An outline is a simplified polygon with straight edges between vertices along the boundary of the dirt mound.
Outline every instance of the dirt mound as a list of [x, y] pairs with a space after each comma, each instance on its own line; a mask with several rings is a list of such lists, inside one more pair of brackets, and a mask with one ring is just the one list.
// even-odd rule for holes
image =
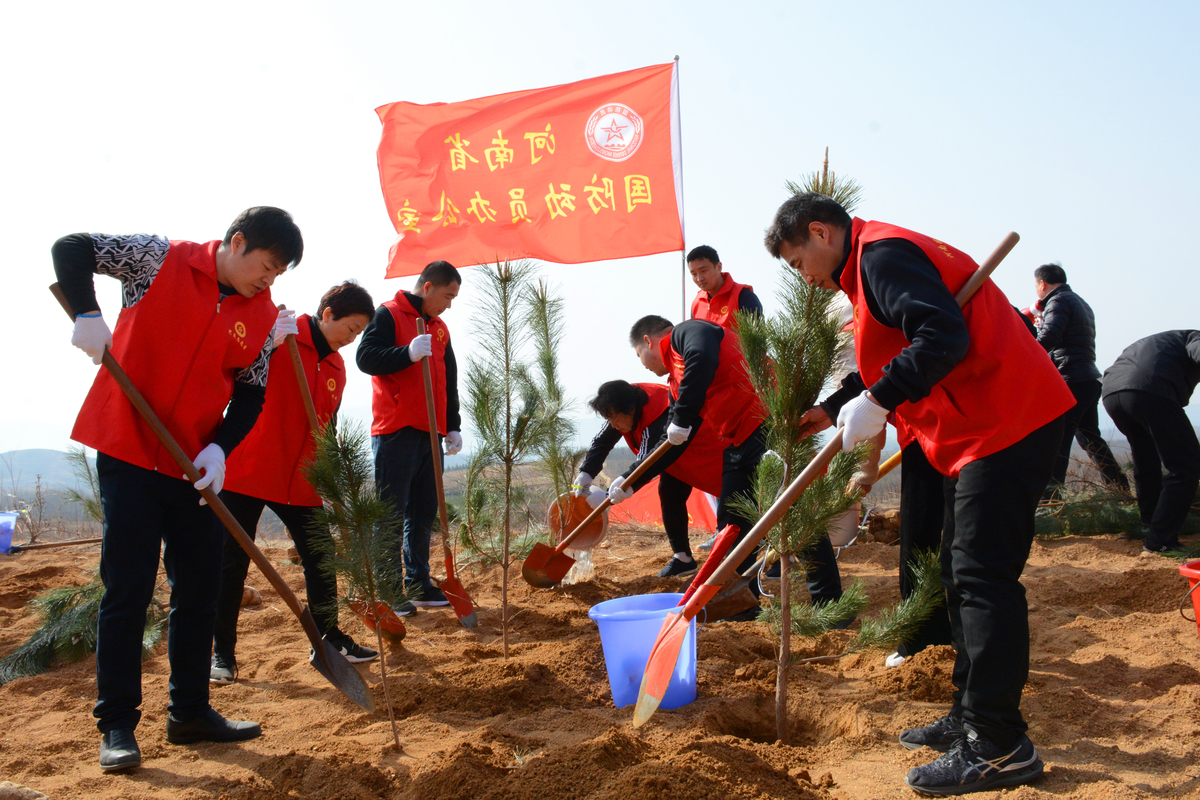
[[948, 703], [952, 701], [953, 686], [952, 679], [956, 653], [951, 646], [932, 646], [906, 659], [900, 666], [889, 669], [871, 681], [879, 692], [894, 695], [901, 699], [928, 702]]

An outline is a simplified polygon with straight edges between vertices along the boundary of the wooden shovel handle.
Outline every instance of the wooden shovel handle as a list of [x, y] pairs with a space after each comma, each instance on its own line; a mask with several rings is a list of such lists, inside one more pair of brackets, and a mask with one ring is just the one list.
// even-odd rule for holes
[[[300, 389], [302, 399], [311, 431], [315, 438], [319, 433], [320, 426], [305, 370], [294, 334], [287, 334], [286, 342]], [[277, 310], [286, 310], [285, 304], [279, 304]]]
[[[311, 615], [306, 613], [295, 595], [270, 562], [244, 530], [215, 492], [209, 486], [199, 491], [218, 517], [246, 552], [301, 623], [318, 654], [324, 654], [322, 640]], [[157, 438], [192, 483], [199, 481], [203, 475], [184, 452], [107, 348], [103, 355], [103, 364]], [[49, 288], [69, 317], [73, 319], [74, 314], [59, 284], [55, 283]]]
[[[555, 547], [554, 551], [555, 555], [563, 553], [567, 547], [575, 538], [607, 509], [612, 504], [610, 499], [606, 498], [603, 502], [588, 515], [578, 526]], [[664, 454], [673, 446], [669, 441], [664, 441], [643, 460], [629, 477], [627, 481], [622, 482], [624, 486], [631, 486]]]
[[[439, 443], [435, 401], [433, 392], [431, 368], [429, 361], [430, 355], [421, 359], [428, 419], [431, 448], [444, 552], [448, 572], [447, 579], [453, 578], [453, 557], [448, 543], [449, 531], [444, 489], [441, 459], [441, 448]], [[418, 314], [417, 321], [418, 335], [426, 335], [426, 327], [422, 318]]]

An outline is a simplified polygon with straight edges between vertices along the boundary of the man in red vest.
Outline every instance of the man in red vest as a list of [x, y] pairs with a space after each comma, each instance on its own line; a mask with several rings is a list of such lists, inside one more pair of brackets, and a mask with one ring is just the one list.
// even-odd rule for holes
[[[378, 308], [356, 352], [358, 369], [372, 376], [372, 443], [375, 455], [376, 482], [382, 495], [404, 516], [403, 551], [406, 588], [416, 599], [395, 609], [401, 616], [413, 613], [415, 607], [448, 607], [448, 600], [430, 578], [429, 549], [433, 523], [439, 512], [432, 458], [443, 456], [432, 452], [421, 358], [430, 359], [438, 434], [444, 438], [447, 455], [455, 455], [462, 450], [456, 364], [447, 326], [440, 315], [450, 308], [461, 287], [461, 276], [449, 262], [434, 261], [423, 269], [412, 292], [402, 291]], [[418, 335], [417, 317], [424, 318], [427, 332]]]
[[[892, 410], [920, 444], [930, 464], [947, 479], [947, 510], [942, 552], [943, 578], [957, 656], [954, 672], [954, 701], [950, 714], [923, 728], [906, 730], [899, 739], [910, 750], [926, 745], [946, 754], [907, 773], [906, 784], [923, 794], [959, 794], [1030, 782], [1044, 769], [1018, 707], [1028, 672], [1029, 633], [1027, 604], [1020, 577], [1032, 543], [1036, 505], [1049, 478], [1062, 429], [1062, 416], [1075, 401], [1042, 348], [1025, 331], [1019, 315], [989, 279], [962, 310], [953, 297], [978, 268], [965, 253], [927, 236], [894, 226], [851, 218], [839, 204], [822, 194], [793, 195], [780, 207], [764, 241], [769, 252], [801, 272], [809, 284], [846, 292], [854, 305], [856, 361], [865, 390], [836, 409], [846, 449], [879, 433]], [[818, 428], [829, 426], [829, 413], [817, 406], [806, 415]]]
[[[629, 383], [620, 379], [603, 383], [588, 405], [607, 421], [592, 441], [575, 480], [576, 493], [598, 506], [605, 496], [603, 491], [590, 492], [594, 477], [602, 470], [605, 460], [618, 441], [623, 438], [635, 456], [643, 455], [652, 444], [661, 439], [668, 425], [670, 400], [668, 386], [652, 383]], [[685, 452], [659, 476], [658, 492], [664, 528], [673, 553], [671, 560], [658, 574], [659, 578], [687, 576], [698, 571], [688, 540], [688, 500], [694, 487], [712, 494], [720, 495], [723, 452], [730, 442], [715, 435], [709, 425], [698, 428], [694, 443], [690, 442]]]
[[694, 282], [699, 289], [691, 305], [691, 315], [693, 319], [707, 320], [727, 329], [736, 330], [736, 312], [741, 311], [761, 315], [764, 311], [762, 305], [751, 286], [739, 284], [727, 273], [723, 272], [717, 251], [709, 245], [701, 245], [690, 251], [687, 256], [688, 269]]
[[[194, 489], [107, 371], [99, 371], [76, 422], [71, 438], [94, 449], [105, 525], [100, 570], [105, 587], [98, 620], [96, 662], [97, 704], [93, 712], [102, 735], [99, 764], [105, 771], [134, 769], [142, 762], [134, 731], [140, 719], [142, 642], [147, 608], [155, 590], [160, 552], [171, 588], [168, 640], [170, 706], [165, 738], [172, 744], [240, 741], [260, 735], [258, 723], [227, 721], [209, 705], [208, 665], [219, 584], [223, 534], [216, 517], [197, 495], [196, 488], [222, 489], [226, 458], [252, 428], [263, 405], [276, 311], [268, 289], [277, 277], [301, 260], [304, 241], [290, 214], [278, 208], [256, 206], [238, 215], [223, 239], [202, 244], [145, 235], [72, 234], [57, 241], [51, 251], [57, 278], [76, 317], [72, 342], [99, 364], [107, 347], [203, 475]], [[112, 334], [100, 313], [93, 286], [93, 273], [113, 276], [122, 282], [122, 310]]]
[[[352, 280], [330, 288], [321, 299], [316, 314], [295, 316], [294, 310], [281, 310], [276, 324], [265, 405], [257, 422], [236, 453], [230, 457], [221, 499], [252, 539], [264, 508], [269, 508], [282, 520], [299, 554], [304, 571], [307, 600], [320, 633], [352, 663], [371, 661], [379, 656], [375, 650], [357, 643], [338, 628], [336, 576], [322, 562], [334, 548], [330, 532], [314, 527], [314, 517], [323, 502], [304, 475], [304, 467], [314, 456], [315, 446], [292, 359], [284, 342], [288, 334], [294, 335], [319, 424], [335, 423], [346, 381], [346, 370], [339, 350], [352, 343], [373, 318], [376, 309], [368, 292]], [[226, 537], [219, 597], [209, 682], [228, 685], [236, 681], [237, 624], [250, 557], [231, 534]]]

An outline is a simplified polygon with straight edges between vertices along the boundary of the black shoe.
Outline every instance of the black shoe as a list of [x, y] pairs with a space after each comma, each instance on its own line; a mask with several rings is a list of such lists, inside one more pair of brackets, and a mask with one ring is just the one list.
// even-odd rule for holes
[[978, 736], [976, 732], [968, 729], [966, 734], [952, 750], [930, 763], [910, 770], [906, 778], [906, 784], [919, 793], [937, 796], [958, 795], [1030, 783], [1042, 774], [1044, 767], [1031, 741], [1023, 733], [1013, 746], [1002, 749]]
[[899, 737], [900, 743], [908, 749], [913, 750], [923, 747], [929, 747], [940, 752], [946, 752], [952, 749], [964, 736], [961, 719], [947, 715], [924, 727], [905, 730]]
[[666, 566], [658, 573], [657, 577], [662, 578], [687, 576], [696, 573], [698, 569], [698, 565], [695, 559], [689, 562], [684, 562], [673, 556]]
[[229, 721], [210, 707], [204, 714], [186, 722], [177, 720], [173, 715], [169, 715], [167, 723], [167, 742], [174, 744], [191, 744], [199, 741], [222, 742], [234, 742], [257, 738], [261, 733], [261, 728], [258, 723], [246, 721]]
[[1147, 543], [1143, 545], [1143, 552], [1156, 553], [1167, 553], [1173, 551], [1182, 549], [1182, 544], [1176, 539], [1175, 541], [1161, 545], [1152, 545]]
[[131, 769], [139, 767], [141, 763], [141, 754], [132, 728], [121, 728], [112, 730], [102, 734], [99, 762], [102, 770], [106, 772]]
[[438, 588], [433, 586], [422, 587], [420, 591], [420, 597], [411, 601], [412, 605], [418, 608], [435, 607], [441, 607], [448, 606], [449, 602], [442, 591]]
[[379, 657], [379, 653], [373, 649], [354, 642], [352, 638], [338, 629], [325, 634], [325, 640], [331, 644], [351, 663], [360, 663], [373, 661]]
[[228, 685], [236, 682], [237, 667], [235, 656], [229, 655], [214, 653], [211, 659], [210, 674], [210, 683], [220, 685]]
[[715, 532], [709, 539], [697, 548], [703, 551], [709, 551], [713, 546], [719, 534]]

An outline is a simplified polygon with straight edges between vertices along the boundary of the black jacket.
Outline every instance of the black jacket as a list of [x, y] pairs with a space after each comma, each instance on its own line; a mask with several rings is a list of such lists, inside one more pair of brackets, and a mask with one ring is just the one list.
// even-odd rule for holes
[[1187, 406], [1195, 387], [1200, 381], [1200, 330], [1176, 330], [1159, 333], [1142, 339], [1127, 347], [1113, 364], [1104, 372], [1102, 397], [1121, 391], [1134, 390], [1147, 392], [1176, 402], [1183, 406]]
[[1042, 309], [1042, 323], [1038, 333], [1038, 340], [1050, 356], [1063, 378], [1068, 382], [1097, 380], [1101, 375], [1096, 366], [1095, 344], [1096, 334], [1094, 314], [1089, 305], [1066, 284], [1062, 284], [1049, 293], [1039, 304]]

